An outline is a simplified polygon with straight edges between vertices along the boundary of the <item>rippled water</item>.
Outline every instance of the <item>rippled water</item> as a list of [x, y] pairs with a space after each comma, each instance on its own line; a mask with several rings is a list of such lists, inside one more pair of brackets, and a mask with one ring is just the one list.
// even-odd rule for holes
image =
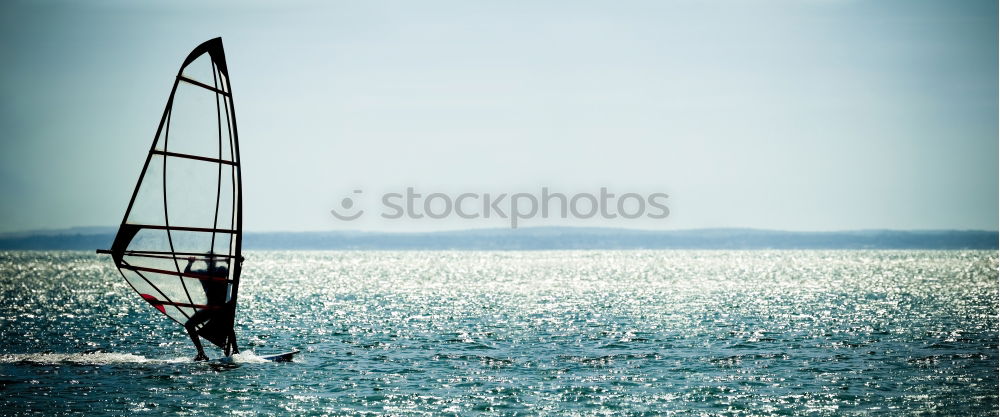
[[997, 252], [941, 251], [570, 251], [562, 252], [251, 252], [246, 256], [237, 331], [243, 348], [263, 355], [298, 347], [304, 351], [293, 364], [263, 362], [251, 352], [228, 362], [191, 363], [194, 351], [181, 328], [138, 299], [106, 258], [82, 252], [0, 252], [0, 413], [275, 414], [512, 414], [901, 415], [997, 415], [998, 389]]

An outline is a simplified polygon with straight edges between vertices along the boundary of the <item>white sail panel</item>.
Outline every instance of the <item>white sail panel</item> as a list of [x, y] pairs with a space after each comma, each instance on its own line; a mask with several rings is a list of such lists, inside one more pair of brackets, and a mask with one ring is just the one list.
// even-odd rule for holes
[[180, 80], [175, 91], [168, 123], [157, 138], [156, 149], [184, 154], [233, 161], [226, 123], [225, 103], [217, 92]]
[[198, 334], [220, 347], [236, 349], [232, 331], [242, 258], [241, 249], [241, 184], [235, 116], [221, 39], [214, 39], [197, 47], [185, 61], [175, 80], [157, 132], [116, 239], [110, 251], [122, 275], [141, 297], [158, 310], [177, 322], [197, 329]]

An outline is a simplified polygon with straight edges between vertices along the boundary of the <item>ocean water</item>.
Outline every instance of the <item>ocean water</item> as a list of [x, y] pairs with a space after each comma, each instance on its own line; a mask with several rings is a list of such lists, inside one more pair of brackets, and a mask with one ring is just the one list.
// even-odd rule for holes
[[[998, 415], [998, 294], [997, 253], [993, 251], [642, 251], [410, 252], [345, 251], [341, 252], [249, 252], [244, 266], [237, 334], [246, 353], [227, 361], [191, 363], [194, 352], [182, 329], [139, 299], [118, 275], [109, 258], [81, 252], [0, 252], [0, 414], [269, 415], [857, 415]], [[264, 363], [257, 355], [301, 348], [295, 363]]]

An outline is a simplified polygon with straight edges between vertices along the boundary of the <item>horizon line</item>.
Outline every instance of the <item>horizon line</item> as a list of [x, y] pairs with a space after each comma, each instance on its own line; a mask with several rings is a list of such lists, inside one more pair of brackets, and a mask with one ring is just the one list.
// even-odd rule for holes
[[[766, 228], [733, 226], [666, 229], [646, 229], [622, 227], [600, 226], [531, 226], [518, 228], [500, 227], [478, 227], [455, 229], [389, 231], [388, 230], [342, 229], [310, 230], [244, 230], [243, 234], [279, 234], [342, 233], [365, 234], [419, 234], [473, 232], [493, 232], [550, 229], [568, 229], [600, 231], [617, 231], [651, 233], [729, 231], [764, 232], [797, 233], [846, 233], [869, 232], [921, 232], [925, 233], [946, 232], [973, 232], [1000, 233], [1000, 229], [948, 228], [929, 229], [869, 228], [826, 230], [814, 230], [772, 229]], [[73, 227], [0, 232], [0, 237], [9, 237], [13, 235], [66, 234], [91, 234], [114, 233], [119, 226], [74, 226]], [[79, 229], [107, 229], [107, 231], [88, 233], [80, 233]]]

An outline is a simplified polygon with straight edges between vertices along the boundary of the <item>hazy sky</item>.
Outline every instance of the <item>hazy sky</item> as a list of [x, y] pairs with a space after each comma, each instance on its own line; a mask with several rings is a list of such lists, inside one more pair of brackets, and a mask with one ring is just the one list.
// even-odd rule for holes
[[360, 205], [377, 209], [378, 195], [412, 186], [423, 192], [539, 192], [542, 185], [562, 192], [668, 192], [671, 215], [664, 220], [562, 221], [534, 219], [522, 226], [563, 224], [664, 229], [715, 227], [746, 227], [796, 230], [998, 228], [997, 1], [809, 1], [517, 1], [281, 2], [283, 6], [205, 5], [201, 2], [49, 1], [4, 2], [0, 7], [0, 52], [4, 58], [0, 87], [0, 231], [118, 224], [122, 217], [181, 60], [200, 42], [222, 35], [231, 73], [244, 166], [245, 226], [254, 231], [355, 229], [418, 230], [505, 226], [504, 221], [339, 221], [328, 213], [356, 188], [365, 190]]

